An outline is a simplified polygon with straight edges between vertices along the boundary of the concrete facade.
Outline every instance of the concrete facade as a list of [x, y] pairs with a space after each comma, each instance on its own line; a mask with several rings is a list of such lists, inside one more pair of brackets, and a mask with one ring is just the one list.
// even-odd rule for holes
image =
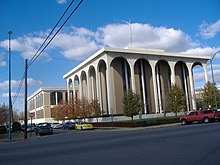
[[161, 50], [157, 50], [137, 48], [129, 48], [125, 49], [115, 48], [103, 48], [88, 58], [83, 62], [71, 70], [63, 76], [67, 83], [68, 98], [73, 97], [92, 99], [98, 99], [102, 110], [106, 114], [122, 114], [123, 110], [122, 99], [124, 96], [125, 91], [131, 90], [140, 95], [143, 103], [143, 114], [148, 114], [163, 113], [166, 106], [166, 96], [171, 84], [175, 84], [182, 88], [184, 92], [186, 100], [187, 110], [196, 109], [194, 80], [193, 77], [193, 67], [199, 65], [203, 68], [205, 81], [206, 83], [208, 81], [207, 74], [207, 68], [206, 64], [210, 57], [197, 57], [192, 55], [171, 53]]
[[34, 114], [34, 117], [32, 117], [32, 122], [34, 123], [51, 122], [55, 122], [51, 117], [51, 109], [55, 106], [65, 101], [67, 101], [67, 92], [66, 88], [46, 87], [48, 88], [41, 88], [39, 89], [30, 96], [28, 98], [28, 112]]

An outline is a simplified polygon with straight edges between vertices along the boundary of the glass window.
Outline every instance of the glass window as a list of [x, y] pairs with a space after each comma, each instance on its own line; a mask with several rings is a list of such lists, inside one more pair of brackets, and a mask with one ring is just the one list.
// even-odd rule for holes
[[61, 92], [57, 92], [57, 96], [58, 104], [61, 104], [63, 101], [63, 96]]
[[55, 92], [51, 92], [53, 93], [50, 93], [50, 104], [52, 105], [56, 105], [56, 101]]
[[190, 112], [189, 115], [190, 116], [194, 116], [196, 114], [194, 112]]

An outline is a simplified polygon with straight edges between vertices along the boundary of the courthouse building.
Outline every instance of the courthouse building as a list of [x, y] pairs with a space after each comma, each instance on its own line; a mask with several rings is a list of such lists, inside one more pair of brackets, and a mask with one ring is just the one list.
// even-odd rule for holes
[[184, 92], [186, 100], [187, 110], [196, 109], [194, 80], [193, 75], [193, 68], [199, 64], [204, 70], [204, 79], [206, 83], [208, 81], [207, 74], [207, 68], [206, 64], [210, 57], [204, 56], [197, 56], [185, 54], [170, 53], [162, 50], [158, 50], [139, 48], [127, 48], [123, 49], [119, 48], [102, 48], [63, 76], [67, 83], [68, 98], [75, 97], [81, 98], [84, 97], [90, 100], [93, 99], [98, 99], [102, 110], [107, 114], [123, 114], [123, 105], [122, 101], [125, 91], [131, 90], [140, 95], [143, 105], [143, 114], [163, 113], [166, 107], [166, 96], [171, 84], [175, 84], [182, 88]]

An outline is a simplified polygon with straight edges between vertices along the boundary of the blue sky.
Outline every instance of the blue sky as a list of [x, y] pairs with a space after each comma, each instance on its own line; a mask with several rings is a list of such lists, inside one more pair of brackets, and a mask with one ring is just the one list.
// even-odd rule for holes
[[[41, 87], [61, 86], [65, 87], [66, 83], [62, 76], [82, 61], [102, 47], [119, 47], [121, 48], [130, 46], [129, 37], [129, 25], [124, 22], [131, 19], [132, 39], [132, 46], [149, 48], [162, 49], [172, 52], [176, 52], [192, 54], [196, 56], [212, 56], [216, 51], [220, 50], [220, 11], [220, 0], [125, 0], [84, 0], [80, 6], [60, 32], [54, 39], [41, 56], [32, 64], [28, 70], [28, 96]], [[13, 31], [11, 43], [12, 55], [12, 97], [17, 90], [18, 85], [24, 73], [24, 58], [31, 59], [57, 21], [72, 0], [0, 0], [0, 104], [4, 103], [8, 104], [8, 31]], [[215, 78], [218, 85], [220, 84], [220, 54], [217, 54], [213, 62]], [[195, 68], [195, 78], [198, 87], [204, 85], [204, 78], [200, 68]], [[23, 110], [23, 87], [14, 105], [15, 110]], [[75, 0], [71, 8], [72, 10], [80, 0]], [[210, 69], [209, 61], [207, 67]]]

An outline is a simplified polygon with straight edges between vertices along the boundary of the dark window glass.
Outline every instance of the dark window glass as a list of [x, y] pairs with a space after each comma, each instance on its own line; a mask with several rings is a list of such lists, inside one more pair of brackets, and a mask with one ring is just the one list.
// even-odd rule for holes
[[189, 113], [189, 116], [194, 116], [195, 114], [196, 113], [193, 112]]

